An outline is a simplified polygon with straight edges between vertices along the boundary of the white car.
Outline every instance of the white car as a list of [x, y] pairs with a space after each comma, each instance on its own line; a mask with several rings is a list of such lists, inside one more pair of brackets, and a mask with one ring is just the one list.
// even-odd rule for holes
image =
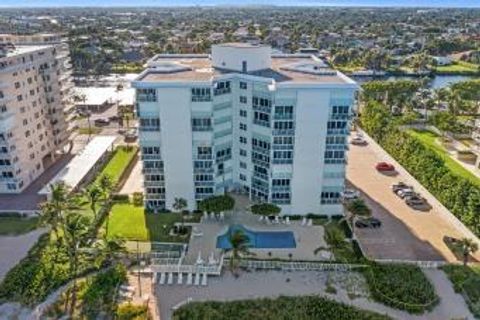
[[353, 200], [359, 198], [360, 193], [359, 192], [359, 191], [352, 189], [345, 189], [341, 194], [342, 199], [347, 200]]
[[353, 137], [350, 142], [351, 144], [356, 145], [362, 146], [367, 144], [367, 142], [364, 138], [360, 136], [355, 136], [357, 137]]

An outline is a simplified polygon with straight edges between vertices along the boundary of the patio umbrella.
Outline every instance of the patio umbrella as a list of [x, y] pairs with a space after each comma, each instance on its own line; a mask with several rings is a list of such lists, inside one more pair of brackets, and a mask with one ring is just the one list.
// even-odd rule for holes
[[199, 250], [197, 259], [196, 264], [199, 265], [203, 264], [204, 262], [201, 256], [201, 250], [200, 252]]

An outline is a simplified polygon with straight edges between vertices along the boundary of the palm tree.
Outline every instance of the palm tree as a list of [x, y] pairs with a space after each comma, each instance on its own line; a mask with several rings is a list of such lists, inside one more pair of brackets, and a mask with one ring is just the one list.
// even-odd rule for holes
[[[87, 216], [72, 212], [68, 212], [62, 222], [62, 230], [64, 235], [66, 250], [68, 256], [70, 277], [73, 282], [71, 293], [71, 302], [69, 314], [73, 315], [76, 305], [78, 268], [81, 251], [79, 250], [81, 245], [86, 243], [89, 232], [90, 220]], [[68, 298], [65, 304], [68, 305]]]
[[45, 202], [40, 205], [41, 211], [41, 222], [50, 226], [55, 235], [58, 245], [60, 242], [59, 234], [58, 232], [59, 226], [62, 222], [66, 213], [79, 207], [78, 199], [70, 195], [70, 190], [67, 185], [63, 182], [59, 182], [54, 184], [50, 185], [50, 189], [51, 193], [50, 198], [47, 202]]
[[351, 226], [352, 232], [352, 238], [356, 237], [355, 236], [354, 229], [354, 221], [357, 216], [367, 216], [371, 215], [371, 211], [370, 209], [365, 203], [363, 199], [356, 199], [352, 201], [347, 205], [347, 209], [349, 213], [348, 220]]
[[237, 275], [235, 271], [242, 256], [254, 254], [249, 251], [249, 238], [242, 230], [237, 230], [230, 234], [229, 241], [231, 245], [231, 248], [227, 249], [226, 248], [226, 252], [231, 252], [230, 260], [230, 268], [233, 274]]
[[85, 190], [85, 194], [89, 200], [90, 208], [92, 211], [95, 221], [97, 218], [97, 204], [100, 199], [101, 199], [102, 195], [102, 190], [99, 186], [99, 185], [95, 183], [91, 185]]
[[463, 266], [467, 266], [469, 255], [474, 253], [479, 249], [478, 244], [471, 239], [465, 238], [463, 238], [456, 244], [457, 248], [461, 253], [463, 257]]
[[108, 174], [104, 174], [100, 177], [99, 182], [99, 186], [101, 190], [103, 198], [104, 205], [106, 208], [106, 223], [105, 234], [106, 238], [108, 236], [109, 220], [109, 215], [110, 211], [108, 208], [111, 192], [112, 192], [114, 188], [114, 184], [112, 179]]
[[104, 239], [99, 240], [95, 245], [97, 250], [97, 264], [102, 265], [110, 265], [115, 264], [118, 260], [119, 254], [126, 252], [125, 241], [121, 239], [116, 238], [110, 239]]
[[184, 229], [185, 215], [189, 212], [187, 212], [183, 209], [186, 209], [188, 205], [187, 200], [183, 198], [176, 198], [175, 197], [173, 206], [174, 210], [181, 213], [182, 221], [182, 229], [181, 227], [182, 233]]

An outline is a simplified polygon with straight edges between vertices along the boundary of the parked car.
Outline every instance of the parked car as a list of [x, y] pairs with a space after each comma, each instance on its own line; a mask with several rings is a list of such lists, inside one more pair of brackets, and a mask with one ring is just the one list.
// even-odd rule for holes
[[368, 144], [366, 140], [363, 137], [357, 136], [353, 138], [352, 138], [350, 142], [351, 142], [352, 145], [364, 146]]
[[375, 167], [377, 171], [384, 172], [390, 172], [395, 170], [395, 167], [391, 164], [384, 162], [378, 162]]
[[368, 217], [370, 218], [365, 218], [359, 219], [355, 222], [355, 226], [358, 228], [377, 228], [381, 227], [382, 224], [380, 220], [376, 218], [372, 217]]
[[114, 116], [110, 116], [109, 119], [108, 117], [109, 121], [114, 122], [118, 122], [120, 118], [120, 117], [116, 115], [112, 115]]
[[357, 199], [359, 196], [360, 195], [358, 191], [353, 189], [345, 189], [342, 193], [341, 191], [341, 196], [343, 200], [350, 200]]
[[94, 124], [97, 126], [104, 126], [110, 124], [110, 120], [107, 118], [99, 118], [94, 120]]
[[406, 204], [412, 207], [416, 207], [428, 205], [427, 201], [423, 198], [418, 195], [412, 195], [414, 196], [409, 196], [405, 198], [406, 200]]
[[124, 135], [125, 139], [125, 140], [132, 141], [138, 138], [137, 130], [135, 129], [128, 129], [130, 130], [126, 131]]
[[392, 185], [391, 187], [393, 192], [396, 193], [401, 190], [406, 189], [411, 189], [411, 187], [402, 182], [398, 182], [398, 183]]
[[417, 195], [417, 193], [411, 188], [407, 188], [405, 189], [399, 190], [399, 191], [395, 193], [401, 198], [404, 199], [407, 197], [409, 197]]

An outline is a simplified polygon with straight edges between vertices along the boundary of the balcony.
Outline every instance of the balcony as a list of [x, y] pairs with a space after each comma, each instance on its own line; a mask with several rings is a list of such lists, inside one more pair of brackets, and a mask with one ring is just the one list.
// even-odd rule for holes
[[159, 154], [142, 154], [141, 159], [144, 160], [161, 160], [161, 155]]
[[136, 98], [137, 102], [156, 102], [157, 100], [157, 99], [156, 95], [152, 94], [137, 94]]
[[217, 96], [231, 93], [231, 89], [229, 86], [228, 88], [214, 89], [214, 95]]

